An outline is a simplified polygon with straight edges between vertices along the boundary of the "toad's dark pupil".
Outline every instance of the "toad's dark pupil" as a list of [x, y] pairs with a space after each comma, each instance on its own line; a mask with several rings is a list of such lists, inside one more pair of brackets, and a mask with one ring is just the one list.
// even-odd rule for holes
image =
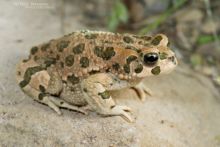
[[153, 65], [157, 63], [158, 59], [159, 58], [157, 53], [148, 53], [144, 55], [144, 63], [148, 65]]

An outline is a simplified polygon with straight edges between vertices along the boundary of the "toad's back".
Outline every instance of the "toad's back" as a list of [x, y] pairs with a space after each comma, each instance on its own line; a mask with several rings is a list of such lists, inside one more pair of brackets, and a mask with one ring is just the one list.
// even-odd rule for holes
[[60, 74], [64, 80], [68, 78], [68, 76], [82, 77], [90, 75], [91, 73], [100, 72], [110, 71], [115, 74], [126, 73], [123, 68], [126, 63], [127, 58], [130, 56], [137, 56], [139, 49], [145, 45], [148, 45], [148, 43], [151, 38], [138, 38], [138, 36], [127, 35], [129, 34], [124, 35], [112, 33], [87, 31], [82, 31], [80, 32], [75, 32], [58, 39], [49, 41], [50, 42], [31, 48], [30, 59], [33, 60], [42, 66], [46, 67], [54, 66]]

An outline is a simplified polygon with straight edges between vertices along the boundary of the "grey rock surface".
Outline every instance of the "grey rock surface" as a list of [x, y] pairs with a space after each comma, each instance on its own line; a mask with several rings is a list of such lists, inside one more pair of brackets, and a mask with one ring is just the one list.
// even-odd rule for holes
[[[62, 109], [63, 115], [59, 116], [48, 107], [34, 101], [27, 96], [20, 90], [15, 81], [15, 67], [17, 62], [21, 59], [27, 57], [28, 49], [32, 46], [62, 35], [62, 25], [60, 15], [60, 1], [44, 1], [43, 8], [37, 8], [37, 6], [24, 5], [15, 3], [21, 1], [12, 0], [8, 1], [0, 0], [0, 46], [0, 138], [0, 146], [81, 146], [85, 147], [90, 146], [125, 146], [174, 147], [193, 147], [197, 146], [202, 147], [215, 147], [220, 146], [220, 95], [209, 79], [192, 71], [184, 66], [180, 66], [173, 74], [156, 77], [152, 77], [145, 80], [146, 85], [154, 92], [153, 96], [147, 98], [145, 102], [139, 101], [133, 90], [126, 90], [114, 93], [117, 103], [125, 104], [133, 108], [136, 118], [136, 122], [131, 124], [127, 123], [120, 117], [101, 117], [95, 113], [91, 113], [87, 116], [71, 111]], [[76, 24], [75, 29], [80, 29], [83, 25]], [[78, 6], [73, 5], [73, 9]], [[68, 31], [71, 29], [66, 26]], [[75, 20], [77, 23], [77, 16]]]

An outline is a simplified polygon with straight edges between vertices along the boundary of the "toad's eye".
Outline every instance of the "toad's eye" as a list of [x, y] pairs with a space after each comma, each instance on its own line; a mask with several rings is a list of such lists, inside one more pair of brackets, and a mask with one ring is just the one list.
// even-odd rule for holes
[[157, 53], [148, 53], [144, 55], [143, 59], [145, 64], [148, 65], [152, 65], [156, 64], [159, 58]]

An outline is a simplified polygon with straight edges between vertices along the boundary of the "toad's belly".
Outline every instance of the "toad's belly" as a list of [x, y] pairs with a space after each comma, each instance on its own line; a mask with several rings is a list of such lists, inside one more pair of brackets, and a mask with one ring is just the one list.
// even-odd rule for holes
[[80, 84], [74, 84], [76, 85], [68, 84], [62, 84], [64, 85], [63, 88], [63, 89], [60, 95], [60, 98], [71, 104], [78, 106], [83, 106], [87, 104], [86, 99], [85, 101], [84, 96], [81, 89]]

